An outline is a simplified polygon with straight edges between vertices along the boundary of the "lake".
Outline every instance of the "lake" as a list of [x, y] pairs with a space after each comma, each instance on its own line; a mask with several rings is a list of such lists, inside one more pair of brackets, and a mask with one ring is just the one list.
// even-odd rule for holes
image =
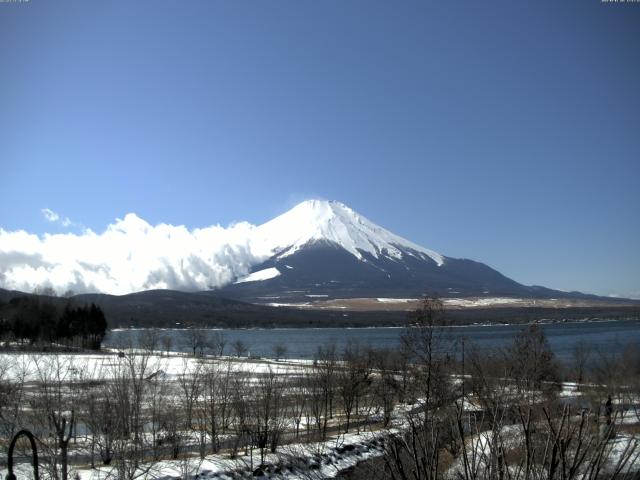
[[[319, 347], [334, 343], [340, 352], [350, 340], [378, 348], [396, 349], [399, 345], [401, 336], [406, 330], [402, 327], [386, 327], [382, 328], [332, 328], [220, 329], [214, 330], [223, 334], [226, 342], [225, 354], [233, 354], [232, 343], [240, 339], [247, 347], [250, 355], [260, 357], [272, 357], [275, 345], [283, 345], [286, 349], [286, 358], [305, 359], [312, 358]], [[604, 321], [541, 324], [551, 348], [560, 360], [569, 360], [575, 345], [582, 342], [592, 345], [594, 350], [606, 352], [615, 351], [630, 343], [640, 344], [640, 320], [602, 320]], [[449, 329], [453, 342], [464, 339], [467, 346], [476, 345], [484, 350], [507, 346], [524, 327], [520, 325], [455, 326]], [[123, 329], [110, 331], [105, 340], [105, 347], [114, 347], [135, 344], [139, 336], [148, 334], [149, 330], [143, 329]], [[154, 331], [161, 337], [169, 335], [172, 339], [171, 351], [189, 352], [188, 333], [184, 330], [176, 329], [158, 329]]]

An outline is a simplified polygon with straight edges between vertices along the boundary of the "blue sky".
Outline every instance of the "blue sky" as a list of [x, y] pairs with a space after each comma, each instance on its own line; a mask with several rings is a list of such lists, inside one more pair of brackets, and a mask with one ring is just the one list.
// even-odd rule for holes
[[[640, 295], [640, 4], [611, 4], [598, 1], [483, 2], [371, 1], [107, 1], [30, 0], [26, 3], [0, 3], [0, 228], [9, 233], [20, 229], [38, 235], [90, 229], [98, 233], [130, 211], [153, 225], [163, 222], [193, 228], [244, 220], [260, 224], [310, 196], [339, 200], [392, 231], [445, 255], [478, 259], [523, 283], [604, 294]], [[58, 222], [46, 221], [43, 207], [59, 213]]]

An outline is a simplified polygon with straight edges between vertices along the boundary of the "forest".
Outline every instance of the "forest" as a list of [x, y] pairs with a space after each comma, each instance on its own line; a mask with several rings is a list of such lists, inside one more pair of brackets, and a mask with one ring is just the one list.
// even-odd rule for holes
[[59, 302], [54, 302], [51, 296], [15, 296], [5, 303], [0, 302], [0, 339], [4, 340], [5, 346], [18, 346], [22, 348], [26, 346], [36, 350], [68, 349], [73, 348], [99, 350], [107, 331], [107, 320], [101, 308], [95, 304], [74, 306], [71, 302], [67, 301], [64, 306]]

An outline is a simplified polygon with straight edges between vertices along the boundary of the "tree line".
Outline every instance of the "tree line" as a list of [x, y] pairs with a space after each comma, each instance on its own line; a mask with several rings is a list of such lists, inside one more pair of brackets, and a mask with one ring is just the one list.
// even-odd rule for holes
[[57, 346], [99, 350], [107, 331], [107, 320], [101, 308], [95, 304], [75, 306], [67, 301], [62, 309], [60, 303], [52, 301], [49, 297], [33, 296], [19, 296], [13, 298], [4, 304], [0, 304], [0, 340], [23, 346], [27, 345], [37, 347]]

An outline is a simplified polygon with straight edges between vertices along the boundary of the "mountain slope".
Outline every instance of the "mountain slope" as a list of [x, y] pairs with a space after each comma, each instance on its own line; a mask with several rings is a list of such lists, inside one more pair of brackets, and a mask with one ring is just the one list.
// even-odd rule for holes
[[[103, 294], [80, 294], [69, 299], [57, 297], [39, 297], [57, 306], [60, 313], [68, 302], [78, 306], [95, 303], [101, 306], [107, 318], [109, 327], [167, 327], [182, 328], [191, 326], [236, 328], [241, 327], [337, 327], [398, 326], [405, 325], [407, 317], [406, 307], [416, 308], [410, 304], [400, 308], [368, 309], [359, 311], [355, 309], [309, 309], [274, 307], [231, 301], [211, 292], [182, 292], [167, 290], [151, 290], [132, 294], [118, 296]], [[460, 323], [489, 322], [527, 322], [540, 319], [582, 319], [590, 317], [601, 318], [640, 318], [640, 302], [617, 299], [601, 299], [601, 302], [568, 308], [542, 307], [463, 308], [459, 309], [449, 309], [447, 315], [452, 321]], [[33, 297], [33, 294], [0, 289], [0, 322], [5, 321], [11, 322], [17, 313], [12, 299], [23, 297]]]
[[560, 292], [540, 287], [528, 287], [508, 278], [485, 264], [470, 260], [450, 258], [411, 242], [377, 225], [339, 202], [312, 200], [300, 204], [284, 214], [256, 228], [251, 239], [251, 247], [257, 257], [268, 259], [253, 268], [251, 274], [219, 290], [223, 295], [246, 300], [275, 302], [276, 298], [295, 302], [311, 298], [402, 297], [415, 297], [427, 294], [436, 294], [442, 296], [475, 296], [490, 295], [547, 298], [559, 296], [587, 297], [583, 294]]

